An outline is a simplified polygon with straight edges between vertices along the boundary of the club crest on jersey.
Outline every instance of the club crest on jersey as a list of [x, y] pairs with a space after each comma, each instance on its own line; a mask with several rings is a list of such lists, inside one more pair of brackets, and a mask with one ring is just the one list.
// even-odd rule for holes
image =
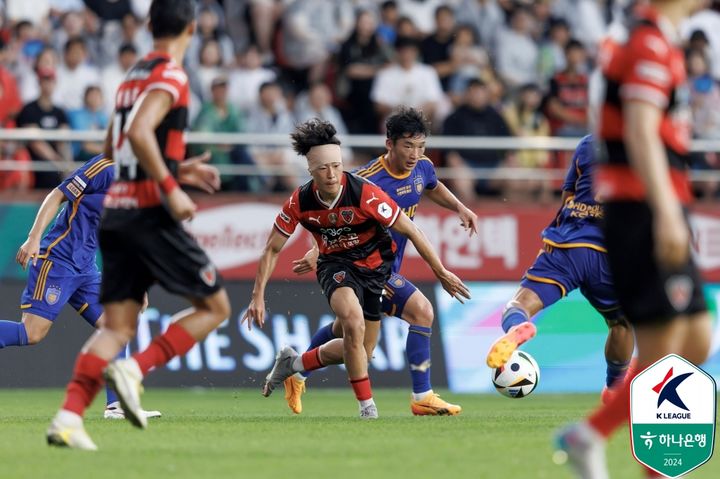
[[670, 302], [676, 311], [682, 312], [687, 308], [691, 301], [694, 284], [692, 279], [686, 275], [676, 275], [667, 279], [665, 285], [666, 294]]
[[415, 190], [417, 194], [421, 194], [423, 190], [424, 186], [424, 181], [422, 176], [417, 176], [414, 180], [414, 184]]
[[354, 212], [351, 210], [342, 210], [340, 213], [344, 221], [348, 224], [352, 223], [352, 222], [354, 218]]
[[45, 300], [49, 305], [53, 305], [57, 303], [60, 297], [61, 293], [61, 288], [56, 286], [51, 286], [47, 288], [45, 295]]
[[206, 285], [211, 287], [215, 285], [217, 277], [215, 268], [213, 264], [208, 264], [200, 270], [200, 278]]
[[328, 215], [329, 222], [333, 224], [337, 224], [338, 219], [338, 215], [336, 213], [332, 212]]
[[346, 276], [346, 272], [344, 271], [339, 271], [333, 275], [333, 279], [334, 279], [336, 283], [341, 284], [344, 280]]

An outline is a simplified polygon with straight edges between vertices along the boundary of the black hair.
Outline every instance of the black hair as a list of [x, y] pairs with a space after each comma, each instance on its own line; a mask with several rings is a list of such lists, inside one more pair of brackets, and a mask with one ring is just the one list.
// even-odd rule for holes
[[272, 80], [264, 82], [258, 87], [258, 92], [261, 92], [267, 88], [273, 87], [277, 87], [280, 88], [280, 84], [276, 81]]
[[393, 112], [386, 120], [386, 137], [394, 142], [402, 138], [410, 138], [421, 135], [426, 136], [429, 134], [429, 123], [422, 111], [411, 107], [400, 107]]
[[118, 54], [118, 55], [122, 55], [126, 53], [138, 54], [136, 53], [138, 53], [137, 49], [134, 44], [130, 43], [124, 43], [119, 47]]
[[566, 45], [565, 48], [565, 52], [567, 52], [574, 49], [585, 49], [584, 45], [579, 41], [576, 39], [570, 39]]
[[445, 12], [449, 13], [454, 16], [454, 10], [449, 6], [445, 4], [441, 4], [435, 9], [434, 16], [436, 18], [441, 14], [439, 13]]
[[332, 123], [317, 118], [313, 118], [300, 124], [295, 127], [295, 131], [290, 135], [294, 151], [300, 155], [306, 156], [310, 149], [316, 146], [329, 145], [341, 145], [340, 141], [336, 136], [336, 130]]
[[68, 52], [73, 46], [78, 45], [82, 46], [83, 48], [87, 50], [87, 49], [86, 43], [83, 37], [79, 36], [73, 36], [67, 40], [64, 46], [64, 53], [68, 53]]
[[468, 90], [472, 87], [481, 87], [485, 88], [488, 86], [487, 83], [479, 78], [474, 78], [470, 80], [469, 80], [466, 86], [466, 90]]
[[390, 8], [394, 8], [397, 9], [397, 2], [393, 0], [389, 0], [382, 2], [382, 3], [380, 7], [381, 10], [385, 10]]
[[149, 12], [149, 23], [153, 38], [170, 38], [180, 36], [190, 23], [192, 23], [195, 17], [195, 4], [194, 0], [153, 0]]
[[416, 39], [410, 37], [404, 36], [398, 36], [393, 47], [397, 50], [407, 47], [412, 47], [418, 49], [420, 48], [420, 42]]

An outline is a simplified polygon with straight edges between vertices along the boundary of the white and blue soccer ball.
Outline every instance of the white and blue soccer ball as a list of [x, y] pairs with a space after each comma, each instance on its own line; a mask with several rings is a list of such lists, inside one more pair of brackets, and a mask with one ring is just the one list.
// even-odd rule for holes
[[527, 396], [535, 390], [539, 382], [540, 376], [540, 371], [536, 361], [530, 354], [524, 351], [515, 350], [505, 365], [499, 368], [492, 369], [492, 382], [498, 392], [503, 395], [512, 398], [522, 398]]

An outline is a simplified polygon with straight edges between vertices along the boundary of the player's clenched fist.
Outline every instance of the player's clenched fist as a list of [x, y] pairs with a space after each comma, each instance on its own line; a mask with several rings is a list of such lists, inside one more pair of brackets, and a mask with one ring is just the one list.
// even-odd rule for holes
[[30, 236], [21, 246], [18, 251], [16, 255], [16, 262], [21, 265], [23, 269], [26, 269], [28, 262], [33, 258], [33, 265], [35, 265], [37, 261], [37, 257], [39, 253], [40, 245], [39, 239], [35, 239]]

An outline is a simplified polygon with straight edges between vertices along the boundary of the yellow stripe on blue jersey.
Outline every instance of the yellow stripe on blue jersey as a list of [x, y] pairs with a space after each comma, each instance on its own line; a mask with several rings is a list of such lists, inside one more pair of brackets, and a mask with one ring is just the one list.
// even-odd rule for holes
[[84, 196], [83, 194], [73, 202], [72, 211], [68, 219], [67, 225], [67, 229], [59, 236], [46, 248], [46, 252], [42, 255], [39, 255], [38, 258], [48, 258], [49, 255], [52, 249], [69, 234], [72, 229], [72, 224], [77, 214], [78, 209], [81, 201]]

